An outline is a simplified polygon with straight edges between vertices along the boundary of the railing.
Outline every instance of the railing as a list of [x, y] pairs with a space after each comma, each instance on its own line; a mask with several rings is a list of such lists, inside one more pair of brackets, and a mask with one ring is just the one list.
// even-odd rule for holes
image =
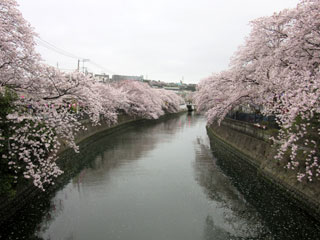
[[268, 128], [272, 128], [279, 129], [279, 127], [275, 120], [275, 117], [273, 116], [265, 116], [259, 113], [247, 113], [236, 111], [238, 112], [233, 112], [228, 114], [227, 117], [235, 120], [252, 123], [262, 123], [268, 127]]

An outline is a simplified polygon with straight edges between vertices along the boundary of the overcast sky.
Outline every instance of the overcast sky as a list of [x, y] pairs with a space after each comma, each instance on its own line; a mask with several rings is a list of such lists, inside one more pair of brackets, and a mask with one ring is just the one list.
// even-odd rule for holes
[[[291, 8], [296, 6], [299, 0], [139, 0], [18, 0], [19, 7], [25, 19], [30, 22], [42, 40], [37, 40], [39, 43], [38, 50], [46, 62], [62, 69], [75, 69], [77, 65], [77, 57], [91, 59], [84, 64], [91, 71], [98, 73], [133, 75], [143, 75], [149, 79], [176, 82], [182, 79], [187, 83], [195, 83], [214, 72], [218, 72], [227, 68], [230, 58], [239, 45], [243, 43], [250, 30], [249, 21], [259, 17], [270, 15], [285, 8]], [[73, 58], [59, 54], [43, 46], [47, 44], [43, 40], [74, 55]], [[99, 64], [103, 69], [96, 67], [93, 63]]]

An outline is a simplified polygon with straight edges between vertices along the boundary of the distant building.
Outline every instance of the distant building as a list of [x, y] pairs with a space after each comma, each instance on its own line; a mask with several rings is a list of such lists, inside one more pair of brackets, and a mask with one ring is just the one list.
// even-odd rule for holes
[[112, 77], [112, 81], [130, 80], [141, 81], [143, 81], [143, 77], [142, 75], [140, 76], [135, 76], [119, 75], [113, 75]]
[[95, 74], [94, 77], [98, 82], [102, 82], [105, 83], [110, 81], [109, 75], [103, 74]]
[[181, 89], [178, 87], [164, 87], [164, 89], [169, 90], [175, 91], [179, 91]]
[[149, 85], [153, 88], [162, 88], [167, 85], [166, 84], [166, 83], [160, 81], [150, 80]]
[[185, 89], [191, 91], [196, 91], [196, 89], [197, 85], [195, 84], [188, 84]]

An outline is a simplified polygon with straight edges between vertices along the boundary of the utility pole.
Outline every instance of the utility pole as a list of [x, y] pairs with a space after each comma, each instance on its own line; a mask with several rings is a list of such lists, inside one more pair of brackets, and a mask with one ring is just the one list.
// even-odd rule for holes
[[77, 70], [79, 73], [80, 69], [80, 59], [78, 59]]
[[85, 68], [84, 64], [85, 62], [89, 62], [91, 60], [87, 59], [82, 59], [82, 64], [83, 62], [82, 66], [83, 64], [82, 68], [83, 68], [82, 72], [85, 73]]

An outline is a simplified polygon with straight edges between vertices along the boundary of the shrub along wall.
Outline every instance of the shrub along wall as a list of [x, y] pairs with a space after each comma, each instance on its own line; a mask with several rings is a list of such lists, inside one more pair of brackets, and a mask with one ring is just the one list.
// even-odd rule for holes
[[276, 152], [276, 147], [273, 147], [269, 138], [271, 135], [270, 131], [261, 129], [258, 128], [249, 123], [229, 119], [225, 119], [219, 127], [216, 123], [207, 128], [211, 141], [218, 142], [226, 150], [236, 155], [257, 169], [257, 174], [261, 175], [266, 181], [270, 181], [276, 184], [277, 186], [294, 200], [299, 202], [299, 206], [307, 211], [320, 221], [320, 182], [297, 182], [296, 172], [286, 169], [283, 164], [274, 159], [274, 156]]

